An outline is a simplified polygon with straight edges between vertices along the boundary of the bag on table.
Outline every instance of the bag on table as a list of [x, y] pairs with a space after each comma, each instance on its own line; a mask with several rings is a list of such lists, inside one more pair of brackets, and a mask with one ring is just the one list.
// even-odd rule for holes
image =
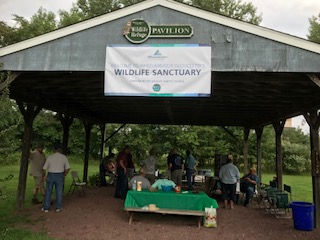
[[216, 209], [211, 206], [210, 208], [205, 208], [205, 214], [204, 227], [213, 228], [213, 227], [217, 227], [217, 214]]

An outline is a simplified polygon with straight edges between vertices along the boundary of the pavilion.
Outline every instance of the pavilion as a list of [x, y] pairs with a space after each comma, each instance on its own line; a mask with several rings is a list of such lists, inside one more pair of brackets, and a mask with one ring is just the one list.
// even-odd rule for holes
[[[60, 114], [64, 132], [64, 146], [66, 150], [68, 139], [68, 132], [73, 118], [84, 119], [87, 138], [86, 146], [88, 150], [90, 130], [93, 124], [105, 125], [109, 123], [210, 125], [215, 126], [240, 126], [244, 128], [244, 164], [247, 169], [247, 149], [249, 130], [254, 129], [257, 136], [257, 152], [258, 172], [261, 172], [261, 139], [264, 126], [272, 124], [276, 134], [276, 155], [278, 186], [282, 186], [281, 136], [286, 119], [303, 114], [310, 127], [310, 154], [312, 165], [313, 196], [316, 207], [315, 215], [316, 227], [320, 224], [320, 164], [319, 151], [320, 67], [320, 45], [300, 38], [210, 12], [170, 0], [149, 0], [21, 42], [0, 49], [0, 63], [3, 63], [3, 71], [11, 71], [10, 77], [0, 86], [1, 90], [9, 82], [10, 98], [16, 100], [24, 117], [25, 127], [17, 199], [17, 207], [23, 207], [28, 163], [28, 156], [33, 119], [42, 108], [54, 111]], [[144, 46], [187, 45], [196, 44], [210, 46], [210, 74], [208, 94], [195, 96], [175, 95], [168, 96], [125, 94], [111, 94], [105, 89], [106, 73], [107, 46], [116, 45], [128, 46], [139, 55]], [[88, 156], [85, 156], [84, 178], [87, 179]], [[154, 89], [158, 91], [160, 86], [156, 85]], [[177, 61], [182, 60], [176, 55]], [[144, 27], [138, 28], [140, 23]], [[129, 34], [135, 31], [136, 35]]]

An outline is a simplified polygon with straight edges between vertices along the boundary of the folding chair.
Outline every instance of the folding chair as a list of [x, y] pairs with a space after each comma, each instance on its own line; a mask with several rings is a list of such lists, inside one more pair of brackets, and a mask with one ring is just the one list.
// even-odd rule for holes
[[68, 196], [71, 192], [72, 194], [76, 189], [78, 192], [78, 194], [82, 194], [81, 193], [85, 194], [84, 186], [86, 186], [86, 182], [81, 182], [79, 177], [77, 171], [71, 171], [71, 176], [73, 180], [68, 192]]
[[272, 213], [274, 213], [276, 218], [292, 218], [292, 216], [290, 213], [290, 203], [292, 200], [291, 191], [291, 187], [285, 184], [284, 185], [284, 190], [275, 192], [273, 194], [271, 197], [273, 201], [272, 208]]

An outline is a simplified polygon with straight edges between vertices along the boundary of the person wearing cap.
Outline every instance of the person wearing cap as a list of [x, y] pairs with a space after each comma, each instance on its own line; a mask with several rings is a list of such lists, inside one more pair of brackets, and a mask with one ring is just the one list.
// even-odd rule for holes
[[56, 192], [56, 212], [60, 212], [62, 209], [63, 190], [64, 186], [64, 179], [70, 170], [70, 166], [67, 157], [61, 153], [61, 144], [54, 144], [53, 149], [54, 153], [47, 157], [46, 161], [43, 167], [43, 171], [44, 177], [47, 171], [47, 175], [44, 179], [46, 180], [46, 190], [45, 199], [42, 211], [47, 212], [49, 211], [51, 200], [51, 195], [54, 185]]
[[259, 182], [259, 178], [256, 174], [256, 169], [253, 167], [251, 167], [248, 174], [247, 174], [241, 178], [240, 191], [246, 194], [245, 197], [246, 197], [245, 199], [244, 206], [247, 206], [252, 198], [255, 191], [256, 186]]
[[30, 173], [29, 173], [34, 179], [35, 185], [33, 189], [33, 193], [32, 204], [38, 204], [43, 203], [37, 199], [38, 191], [40, 190], [42, 194], [43, 198], [45, 195], [44, 184], [43, 173], [42, 169], [46, 159], [43, 151], [44, 149], [44, 144], [42, 143], [38, 143], [35, 148], [35, 150], [31, 152], [29, 157], [30, 165]]

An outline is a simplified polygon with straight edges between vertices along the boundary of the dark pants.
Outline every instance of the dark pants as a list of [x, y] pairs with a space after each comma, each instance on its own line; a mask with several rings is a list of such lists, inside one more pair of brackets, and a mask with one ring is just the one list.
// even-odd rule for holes
[[186, 172], [187, 179], [188, 185], [188, 189], [191, 190], [194, 184], [194, 180], [193, 176], [194, 170], [192, 169], [187, 169]]
[[124, 169], [120, 167], [118, 168], [117, 169], [117, 181], [115, 191], [114, 197], [119, 198], [123, 198], [123, 200], [126, 196], [127, 190], [128, 179], [127, 178], [127, 174], [124, 173]]
[[223, 200], [233, 200], [231, 201], [236, 202], [236, 183], [232, 184], [229, 184], [221, 183], [222, 199]]
[[250, 199], [252, 198], [255, 190], [255, 188], [251, 186], [242, 186], [242, 184], [240, 189], [241, 191], [242, 192], [246, 194], [246, 197], [244, 205], [250, 204], [249, 203]]
[[100, 180], [101, 186], [107, 186], [106, 180], [105, 177], [105, 169], [102, 163], [101, 163], [99, 168], [100, 172], [99, 170], [100, 174]]

